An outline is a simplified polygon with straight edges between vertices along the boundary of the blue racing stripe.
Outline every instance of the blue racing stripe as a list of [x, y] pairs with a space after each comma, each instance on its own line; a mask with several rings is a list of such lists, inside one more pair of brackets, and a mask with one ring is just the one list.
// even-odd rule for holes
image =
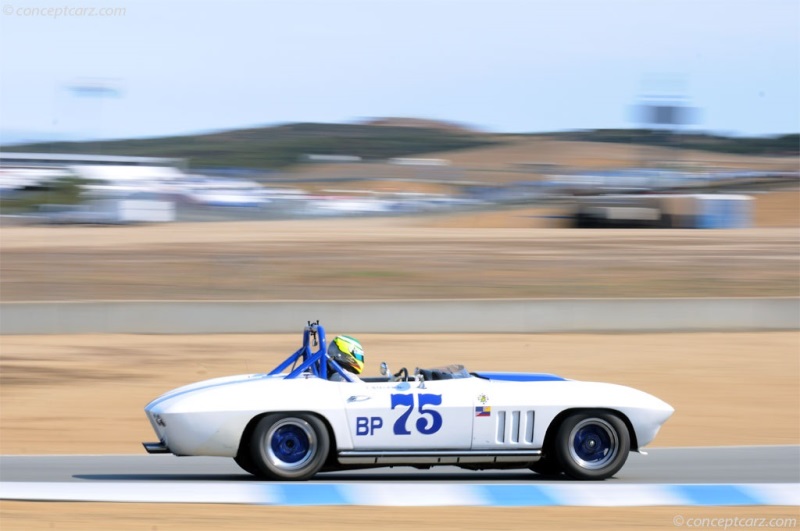
[[700, 485], [675, 485], [671, 486], [674, 492], [679, 496], [687, 500], [687, 505], [702, 506], [748, 505], [762, 505], [761, 501], [751, 496], [738, 486], [732, 485]]
[[492, 380], [522, 382], [534, 382], [557, 381], [565, 381], [566, 379], [562, 377], [547, 373], [523, 373], [501, 372], [489, 372], [482, 371], [472, 373], [481, 378]]

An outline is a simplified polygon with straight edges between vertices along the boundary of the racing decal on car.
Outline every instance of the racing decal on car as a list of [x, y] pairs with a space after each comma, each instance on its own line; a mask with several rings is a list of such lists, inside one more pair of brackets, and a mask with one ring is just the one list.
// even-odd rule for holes
[[[396, 435], [411, 435], [413, 431], [409, 429], [408, 420], [414, 408], [415, 400], [417, 403], [417, 411], [421, 415], [412, 426], [421, 435], [432, 435], [441, 430], [443, 423], [442, 415], [433, 408], [442, 404], [442, 394], [436, 394], [422, 393], [417, 395], [413, 394], [390, 394], [392, 410], [405, 408], [394, 423], [392, 432]], [[370, 436], [383, 427], [384, 422], [382, 417], [356, 417], [356, 436]]]
[[477, 399], [481, 404], [485, 405], [488, 403], [489, 399], [487, 395], [482, 393], [477, 398]]
[[491, 406], [477, 406], [475, 409], [476, 417], [490, 417], [491, 415]]
[[383, 427], [383, 419], [380, 417], [356, 417], [356, 436], [373, 435], [375, 431]]

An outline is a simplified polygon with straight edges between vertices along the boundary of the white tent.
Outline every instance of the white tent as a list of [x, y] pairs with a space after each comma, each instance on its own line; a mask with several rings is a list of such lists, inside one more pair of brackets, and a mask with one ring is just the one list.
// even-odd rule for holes
[[149, 183], [166, 183], [185, 178], [185, 174], [176, 168], [167, 166], [110, 165], [76, 165], [68, 167], [78, 176], [85, 179], [100, 181], [110, 184], [131, 184], [136, 182]]

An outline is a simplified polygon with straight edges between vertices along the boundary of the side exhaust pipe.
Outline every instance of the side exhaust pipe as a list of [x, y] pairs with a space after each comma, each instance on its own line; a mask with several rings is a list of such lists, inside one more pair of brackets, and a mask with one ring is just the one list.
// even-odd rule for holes
[[144, 442], [143, 445], [148, 454], [160, 454], [171, 453], [170, 451], [163, 442]]

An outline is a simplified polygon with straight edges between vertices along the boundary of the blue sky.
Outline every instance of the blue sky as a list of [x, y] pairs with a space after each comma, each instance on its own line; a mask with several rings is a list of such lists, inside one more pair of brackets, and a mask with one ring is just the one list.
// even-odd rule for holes
[[[299, 121], [341, 122], [381, 116], [408, 116], [441, 119], [471, 124], [488, 131], [517, 132], [636, 126], [629, 111], [644, 94], [661, 93], [680, 97], [701, 110], [700, 123], [692, 128], [731, 134], [760, 135], [800, 131], [800, 0], [560, 0], [556, 1], [438, 0], [167, 2], [124, 0], [4, 0], [0, 20], [0, 130], [5, 138], [22, 135], [63, 138], [155, 136]], [[118, 16], [35, 15], [35, 9], [58, 8], [124, 8]], [[68, 89], [89, 79], [120, 89], [117, 97], [85, 97]]]

